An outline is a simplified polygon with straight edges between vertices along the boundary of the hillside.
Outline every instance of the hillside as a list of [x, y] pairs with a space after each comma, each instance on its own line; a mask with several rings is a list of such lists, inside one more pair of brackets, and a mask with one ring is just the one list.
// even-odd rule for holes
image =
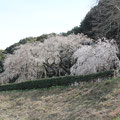
[[119, 109], [120, 103], [120, 79], [110, 79], [112, 80], [108, 80], [100, 81], [95, 83], [91, 82], [87, 83], [81, 83], [81, 84], [77, 86], [61, 87], [54, 87], [47, 89], [42, 89], [27, 91], [18, 91], [4, 92], [0, 92], [0, 120], [52, 120], [119, 120], [120, 118], [120, 107]]
[[117, 40], [120, 40], [120, 35], [119, 37], [120, 29], [119, 31], [120, 23], [120, 1], [118, 0], [100, 0], [99, 4], [93, 8], [91, 10], [86, 16], [84, 20], [81, 25], [81, 28], [82, 32], [93, 38], [102, 37], [113, 38]]
[[50, 33], [52, 34], [43, 34], [37, 37], [29, 37], [22, 39], [18, 42], [6, 48], [4, 51], [5, 54], [13, 54], [16, 49], [16, 47], [21, 46], [19, 45], [23, 45], [27, 43], [33, 43], [37, 41], [43, 42], [44, 40], [51, 36], [56, 36], [56, 34], [54, 33]]
[[81, 32], [90, 37], [95, 39], [103, 37], [105, 37], [109, 39], [111, 39], [111, 38], [116, 40], [118, 45], [119, 45], [119, 49], [120, 47], [120, 1], [118, 0], [100, 0], [98, 5], [92, 8], [88, 13], [82, 22], [80, 26], [73, 28], [70, 32], [69, 30], [67, 34], [75, 33], [76, 34], [81, 33]]

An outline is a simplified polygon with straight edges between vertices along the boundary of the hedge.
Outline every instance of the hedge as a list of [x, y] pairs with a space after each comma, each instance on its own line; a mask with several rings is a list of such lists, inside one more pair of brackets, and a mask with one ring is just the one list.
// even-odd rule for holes
[[67, 76], [52, 78], [48, 78], [42, 79], [31, 81], [27, 81], [19, 83], [15, 83], [11, 84], [3, 85], [0, 86], [0, 91], [18, 90], [24, 90], [28, 89], [28, 90], [32, 89], [43, 88], [48, 88], [54, 86], [66, 86], [71, 84], [75, 82], [88, 82], [92, 80], [95, 80], [99, 78], [103, 78], [101, 79], [106, 78], [113, 77], [113, 71], [107, 71], [103, 72], [94, 74], [85, 75], [77, 76]]

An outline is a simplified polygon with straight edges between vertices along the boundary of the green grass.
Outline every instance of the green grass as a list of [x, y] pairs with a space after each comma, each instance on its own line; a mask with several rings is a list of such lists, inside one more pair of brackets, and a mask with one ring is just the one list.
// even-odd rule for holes
[[114, 120], [120, 120], [120, 117], [116, 117], [114, 118], [112, 119]]

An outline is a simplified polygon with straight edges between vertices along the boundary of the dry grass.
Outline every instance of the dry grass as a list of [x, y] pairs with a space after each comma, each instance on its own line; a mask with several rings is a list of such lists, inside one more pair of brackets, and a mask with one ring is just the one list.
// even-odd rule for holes
[[[75, 87], [76, 86], [70, 87], [56, 87], [48, 89], [35, 90], [27, 91], [18, 91], [0, 92], [0, 120], [111, 120], [115, 118], [115, 120], [119, 120], [120, 108], [119, 109], [120, 103], [120, 80], [116, 79], [118, 80], [108, 80], [97, 83], [85, 83]], [[114, 117], [118, 117], [117, 119]]]
[[108, 114], [112, 117], [115, 117], [119, 115], [120, 115], [120, 106]]

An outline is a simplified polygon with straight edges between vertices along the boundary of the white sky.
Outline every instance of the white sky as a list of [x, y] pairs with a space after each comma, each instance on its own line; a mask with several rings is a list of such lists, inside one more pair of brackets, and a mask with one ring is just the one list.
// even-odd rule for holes
[[32, 36], [34, 37], [39, 36], [42, 34], [54, 32], [56, 33], [65, 32], [72, 29], [74, 27], [80, 25], [81, 20], [82, 20], [93, 5], [94, 0], [0, 0], [0, 49], [4, 49], [9, 46], [17, 42], [21, 39]]

